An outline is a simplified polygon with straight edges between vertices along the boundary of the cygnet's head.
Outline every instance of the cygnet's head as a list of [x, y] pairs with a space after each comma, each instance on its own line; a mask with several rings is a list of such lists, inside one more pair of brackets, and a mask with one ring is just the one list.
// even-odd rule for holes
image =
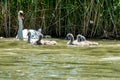
[[68, 33], [66, 37], [68, 38], [66, 39], [73, 40], [74, 40], [74, 37], [72, 33]]
[[36, 42], [37, 45], [42, 45], [42, 42], [41, 41], [43, 37], [43, 34], [41, 32], [39, 35], [39, 38]]
[[27, 42], [30, 43], [31, 33], [29, 30], [27, 35], [28, 37], [28, 38]]
[[77, 40], [78, 42], [85, 41], [87, 39], [85, 37], [80, 34], [77, 35]]

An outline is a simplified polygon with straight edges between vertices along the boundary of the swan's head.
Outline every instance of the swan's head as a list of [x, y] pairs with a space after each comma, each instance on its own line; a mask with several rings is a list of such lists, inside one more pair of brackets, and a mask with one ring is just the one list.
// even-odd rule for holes
[[23, 20], [24, 18], [24, 14], [22, 10], [21, 9], [18, 13], [18, 18]]
[[73, 40], [74, 40], [74, 37], [72, 33], [68, 33], [66, 37], [68, 38], [66, 39]]
[[77, 37], [77, 41], [80, 42], [82, 38], [82, 35], [78, 34]]
[[85, 41], [87, 39], [85, 37], [80, 34], [77, 35], [77, 40], [78, 42]]

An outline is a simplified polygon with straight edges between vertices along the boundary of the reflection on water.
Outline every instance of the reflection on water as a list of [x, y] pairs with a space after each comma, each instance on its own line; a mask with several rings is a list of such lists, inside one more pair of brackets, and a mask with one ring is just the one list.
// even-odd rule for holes
[[[120, 65], [118, 60], [117, 62], [111, 61], [101, 60], [101, 58], [96, 58], [96, 56], [86, 55], [81, 55], [78, 53], [72, 54], [66, 53], [68, 54], [55, 54], [53, 55], [52, 53], [44, 54], [45, 53], [39, 54], [33, 54], [35, 53], [29, 54], [22, 54], [22, 55], [18, 53], [14, 53], [10, 52], [11, 53], [1, 54], [0, 59], [0, 80], [120, 80], [120, 72], [118, 67], [116, 67]], [[117, 65], [117, 66], [112, 67], [114, 66], [112, 65]], [[93, 59], [94, 57], [95, 59], [95, 60]]]

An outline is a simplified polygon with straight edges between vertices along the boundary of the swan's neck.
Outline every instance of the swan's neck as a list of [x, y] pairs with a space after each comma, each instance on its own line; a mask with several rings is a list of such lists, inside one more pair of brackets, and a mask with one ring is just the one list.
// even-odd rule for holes
[[19, 29], [23, 29], [23, 21], [20, 17], [19, 15], [18, 17], [19, 25]]
[[71, 41], [73, 42], [74, 41], [74, 37], [71, 37]]
[[77, 42], [80, 42], [81, 40], [81, 38], [77, 37]]

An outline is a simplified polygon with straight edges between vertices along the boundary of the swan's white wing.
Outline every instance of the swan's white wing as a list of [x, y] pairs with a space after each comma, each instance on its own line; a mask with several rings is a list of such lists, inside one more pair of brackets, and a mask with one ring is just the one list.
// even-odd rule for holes
[[21, 32], [23, 32], [23, 39], [27, 39], [28, 37], [27, 33], [28, 35], [28, 31], [29, 30], [25, 29]]
[[23, 37], [24, 39], [28, 39], [28, 35], [27, 35], [29, 30], [30, 33], [31, 31], [31, 39], [38, 39], [39, 37], [40, 32], [39, 32], [35, 30], [31, 29], [27, 30], [29, 29], [24, 29], [23, 32]]

